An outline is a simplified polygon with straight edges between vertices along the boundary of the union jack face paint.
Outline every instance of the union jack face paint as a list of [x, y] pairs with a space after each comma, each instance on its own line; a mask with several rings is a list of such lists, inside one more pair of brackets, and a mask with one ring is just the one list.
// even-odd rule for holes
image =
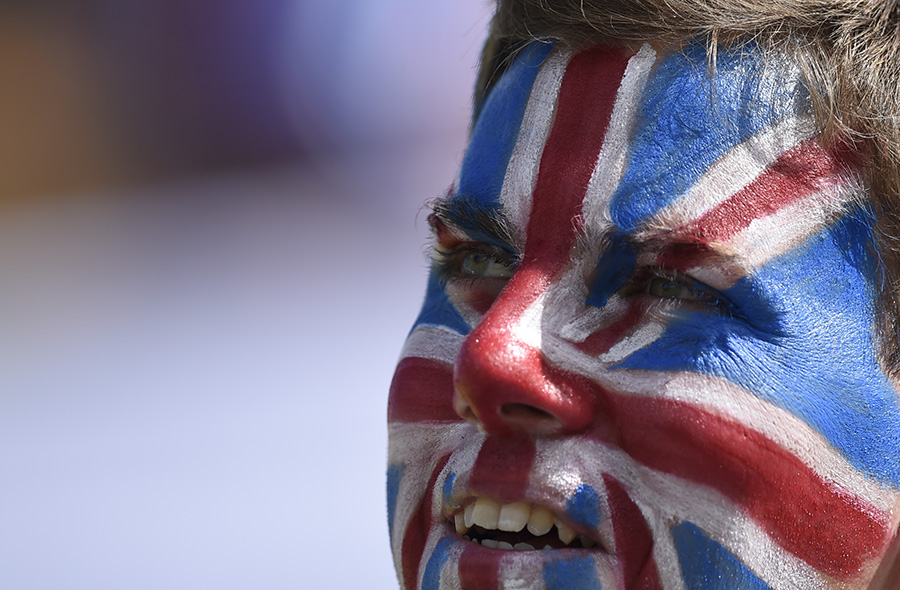
[[719, 51], [714, 74], [700, 45], [661, 55], [646, 45], [637, 52], [598, 47], [578, 53], [536, 42], [519, 54], [493, 88], [480, 113], [456, 184], [431, 215], [435, 253], [424, 306], [401, 355], [390, 392], [389, 526], [396, 570], [405, 589], [661, 589], [866, 588], [896, 534], [900, 520], [900, 407], [896, 390], [879, 365], [875, 326], [875, 296], [879, 277], [864, 189], [850, 162], [818, 143], [801, 77], [794, 66], [750, 48]]

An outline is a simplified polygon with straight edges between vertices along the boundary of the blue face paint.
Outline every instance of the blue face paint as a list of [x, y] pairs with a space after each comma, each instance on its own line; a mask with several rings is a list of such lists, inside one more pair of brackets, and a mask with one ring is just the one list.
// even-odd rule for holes
[[787, 84], [783, 76], [759, 74], [766, 71], [762, 64], [763, 56], [752, 48], [720, 49], [717, 55], [715, 75], [711, 75], [704, 46], [697, 42], [669, 55], [660, 63], [645, 92], [624, 177], [612, 197], [611, 214], [616, 227], [631, 232], [644, 220], [685, 193], [712, 164], [735, 146], [774, 123], [805, 109], [808, 95], [798, 80]]
[[449, 549], [453, 542], [450, 538], [444, 538], [439, 541], [426, 566], [422, 581], [422, 590], [439, 590], [441, 573], [449, 557]]
[[610, 239], [610, 245], [601, 257], [595, 270], [594, 276], [589, 286], [589, 293], [586, 304], [598, 307], [606, 305], [610, 296], [624, 286], [631, 276], [636, 262], [636, 254], [632, 245], [624, 241], [622, 233]]
[[453, 487], [456, 477], [456, 473], [450, 473], [446, 479], [443, 485], [443, 497], [445, 504], [450, 505]]
[[686, 590], [771, 590], [769, 586], [758, 578], [743, 564], [723, 547], [706, 536], [698, 527], [688, 522], [683, 522], [672, 529]]
[[419, 315], [413, 326], [413, 330], [420, 325], [444, 326], [456, 332], [464, 335], [469, 333], [470, 328], [457, 309], [450, 301], [443, 286], [440, 281], [436, 270], [432, 270], [430, 274], [424, 303]]
[[601, 590], [601, 585], [596, 573], [594, 562], [590, 557], [571, 559], [560, 559], [552, 561], [543, 568], [543, 579], [547, 590]]
[[578, 487], [573, 495], [568, 500], [566, 511], [568, 515], [574, 523], [589, 528], [594, 528], [598, 526], [601, 520], [602, 508], [601, 498], [595, 489], [587, 484], [583, 484]]
[[761, 398], [800, 417], [838, 449], [854, 467], [884, 483], [900, 487], [900, 410], [896, 393], [881, 370], [876, 355], [872, 278], [876, 272], [867, 246], [871, 243], [871, 229], [858, 215], [846, 217], [813, 237], [803, 246], [769, 262], [753, 276], [742, 279], [724, 294], [744, 316], [740, 318], [705, 312], [690, 312], [673, 321], [660, 339], [624, 360], [618, 367], [635, 369], [692, 371], [732, 380]]
[[[900, 404], [877, 359], [872, 233], [863, 213], [843, 209], [861, 190], [854, 173], [812, 137], [804, 122], [809, 103], [798, 73], [752, 47], [720, 49], [714, 77], [699, 44], [655, 59], [647, 46], [632, 60], [616, 102], [628, 114], [609, 119], [616, 141], [604, 146], [583, 209], [554, 218], [555, 191], [528, 191], [564, 171], [573, 158], [543, 158], [546, 140], [572, 111], [547, 81], [582, 83], [567, 53], [536, 77], [550, 47], [536, 43], [514, 60], [483, 106], [454, 196], [439, 205], [437, 233], [452, 256], [435, 256], [445, 275], [431, 274], [427, 299], [416, 324], [449, 328], [418, 333], [408, 346], [392, 395], [412, 406], [434, 391], [420, 414], [396, 412], [391, 425], [393, 462], [407, 462], [418, 478], [389, 475], [389, 510], [393, 521], [398, 484], [403, 498], [429, 498], [421, 507], [404, 507], [396, 517], [411, 535], [401, 542], [404, 584], [433, 590], [460, 578], [515, 576], [519, 564], [549, 590], [599, 588], [601, 579], [636, 580], [661, 587], [682, 571], [686, 590], [757, 590], [783, 586], [782, 572], [796, 576], [796, 587], [820, 587], [825, 579], [864, 586], [894, 528], [900, 473]], [[618, 554], [558, 550], [506, 557], [464, 539], [447, 517], [459, 512], [450, 499], [485, 495], [546, 506], [580, 531], [614, 537]], [[499, 464], [501, 444], [513, 429], [537, 450], [534, 461], [519, 468], [515, 482], [495, 482], [474, 466]], [[529, 265], [536, 253], [518, 251], [578, 230], [577, 239], [613, 235], [607, 243], [561, 249], [558, 271]], [[496, 276], [455, 273], [469, 254], [494, 253], [502, 264], [521, 259], [518, 275], [504, 285]], [[430, 478], [438, 455], [421, 442], [453, 456], [454, 471], [445, 480]], [[614, 503], [607, 476], [624, 474], [626, 502]], [[500, 214], [513, 221], [512, 236], [528, 236], [527, 244], [508, 244]], [[600, 260], [586, 286], [581, 272], [600, 250]], [[527, 421], [509, 410], [512, 404], [538, 409]], [[539, 124], [520, 137], [524, 111]], [[549, 437], [542, 416], [558, 418]], [[469, 234], [462, 246], [452, 235], [455, 228]], [[578, 105], [599, 106], [588, 91]], [[542, 90], [526, 110], [532, 87]], [[734, 285], [722, 292], [702, 283]], [[684, 523], [663, 531], [658, 523]]]
[[459, 185], [457, 189], [459, 194], [477, 201], [487, 208], [497, 208], [506, 170], [518, 137], [530, 90], [536, 79], [540, 66], [553, 48], [551, 43], [534, 42], [518, 54], [506, 72], [491, 91], [483, 106], [478, 119], [474, 126], [470, 142], [462, 163]]
[[400, 483], [405, 472], [406, 466], [401, 464], [392, 464], [388, 466], [387, 475], [387, 504], [388, 514], [389, 536], [393, 540], [393, 530], [395, 513]]

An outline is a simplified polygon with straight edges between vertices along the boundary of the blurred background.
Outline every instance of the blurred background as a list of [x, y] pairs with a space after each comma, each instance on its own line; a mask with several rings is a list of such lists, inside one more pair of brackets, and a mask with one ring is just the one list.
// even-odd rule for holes
[[420, 205], [449, 186], [464, 146], [474, 69], [490, 13], [484, 0], [57, 0], [0, 1], [0, 589], [227, 589], [396, 588], [388, 545], [384, 493], [386, 395], [394, 362], [424, 293], [426, 223]]

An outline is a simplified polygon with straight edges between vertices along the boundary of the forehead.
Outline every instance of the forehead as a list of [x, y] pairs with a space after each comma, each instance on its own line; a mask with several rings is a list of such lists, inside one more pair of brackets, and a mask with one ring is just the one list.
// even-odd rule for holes
[[[697, 44], [661, 57], [646, 45], [635, 56], [623, 50], [598, 47], [576, 54], [536, 42], [519, 54], [493, 88], [476, 122], [455, 191], [456, 198], [489, 209], [501, 210], [524, 235], [535, 198], [549, 199], [576, 217], [608, 220], [622, 232], [635, 232], [642, 228], [670, 231], [711, 212], [703, 227], [687, 228], [694, 233], [706, 233], [710, 241], [731, 236], [716, 235], [723, 224], [738, 232], [735, 221], [747, 212], [733, 210], [738, 201], [731, 199], [730, 210], [712, 211], [740, 191], [769, 194], [767, 203], [754, 198], [751, 207], [773, 210], [817, 188], [816, 180], [833, 172], [831, 158], [815, 143], [807, 141], [813, 132], [807, 96], [798, 71], [783, 59], [762, 55], [753, 47], [719, 51], [714, 69], [709, 64], [705, 49]], [[770, 177], [765, 191], [750, 185], [779, 159], [783, 160]]]

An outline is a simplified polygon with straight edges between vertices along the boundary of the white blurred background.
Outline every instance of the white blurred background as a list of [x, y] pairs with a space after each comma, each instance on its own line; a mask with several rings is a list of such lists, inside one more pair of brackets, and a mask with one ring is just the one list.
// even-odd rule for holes
[[0, 314], [0, 589], [395, 589], [385, 516], [386, 396], [394, 362], [423, 295], [425, 222], [421, 202], [441, 194], [453, 177], [465, 140], [474, 70], [490, 11], [482, 0], [134, 0], [0, 2]]

